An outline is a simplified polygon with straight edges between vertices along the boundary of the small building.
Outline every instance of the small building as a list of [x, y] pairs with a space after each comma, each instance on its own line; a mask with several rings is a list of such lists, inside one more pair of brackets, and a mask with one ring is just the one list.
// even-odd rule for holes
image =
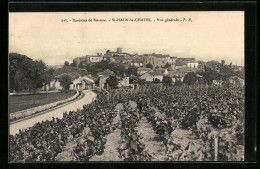
[[155, 81], [155, 79], [159, 79], [160, 81], [161, 82], [162, 82], [164, 74], [159, 72], [151, 72], [149, 73], [152, 77], [152, 81]]
[[107, 78], [110, 76], [115, 76], [115, 73], [112, 71], [108, 69], [103, 72], [100, 72], [96, 74], [99, 76], [99, 87], [102, 88], [106, 88], [107, 84], [106, 83]]
[[135, 60], [131, 62], [130, 63], [131, 66], [142, 67], [143, 66], [143, 62], [140, 60]]
[[128, 77], [124, 75], [123, 78], [119, 79], [118, 87], [125, 87], [129, 86], [129, 77]]
[[87, 79], [82, 79], [82, 89], [88, 89], [86, 90], [91, 89], [93, 89], [95, 84], [94, 81], [91, 81]]
[[140, 79], [143, 79], [148, 82], [152, 82], [153, 80], [153, 76], [149, 73], [151, 72], [147, 72], [143, 74], [140, 76]]
[[89, 63], [95, 63], [103, 61], [102, 60], [102, 56], [87, 56], [87, 59]]
[[188, 68], [198, 68], [198, 62], [188, 62], [187, 65]]
[[177, 62], [175, 65], [175, 69], [183, 68], [187, 67], [187, 64], [182, 62]]
[[152, 82], [156, 80], [154, 79], [159, 79], [161, 83], [163, 78], [163, 73], [157, 72], [147, 72], [140, 76], [140, 79], [143, 79], [147, 81], [148, 82]]
[[240, 78], [237, 76], [233, 76], [228, 79], [229, 84], [235, 85], [239, 85], [244, 86], [245, 82], [245, 80], [241, 78]]
[[224, 81], [220, 80], [213, 80], [212, 83], [213, 86], [223, 86], [221, 85], [225, 82]]
[[138, 82], [139, 78], [140, 77], [136, 76], [133, 75], [129, 77], [129, 87], [130, 85], [133, 89], [137, 89], [139, 85]]
[[49, 86], [49, 90], [58, 90], [56, 91], [61, 90], [62, 90], [62, 87], [60, 83], [59, 78], [53, 78], [50, 82]]

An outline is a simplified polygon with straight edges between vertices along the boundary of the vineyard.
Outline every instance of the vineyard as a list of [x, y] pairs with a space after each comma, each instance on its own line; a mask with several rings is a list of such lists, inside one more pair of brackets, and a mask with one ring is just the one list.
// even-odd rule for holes
[[198, 86], [164, 87], [157, 85], [151, 86], [142, 86], [137, 90], [116, 90], [112, 91], [108, 94], [102, 93], [98, 93], [96, 99], [90, 104], [84, 106], [83, 109], [75, 112], [64, 112], [62, 119], [54, 118], [50, 121], [43, 121], [15, 135], [10, 135], [9, 141], [10, 149], [10, 162], [52, 161], [240, 161], [244, 160], [244, 89], [239, 86]]

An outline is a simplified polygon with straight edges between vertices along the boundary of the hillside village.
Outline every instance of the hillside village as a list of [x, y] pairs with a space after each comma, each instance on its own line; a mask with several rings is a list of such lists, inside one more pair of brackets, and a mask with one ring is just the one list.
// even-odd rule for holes
[[[88, 89], [99, 88], [100, 90], [110, 88], [105, 81], [111, 76], [115, 76], [118, 82], [117, 88], [127, 87], [136, 89], [140, 83], [162, 83], [164, 77], [170, 77], [173, 85], [177, 82], [182, 83], [185, 76], [190, 72], [194, 72], [197, 78], [197, 82], [201, 82], [203, 78], [198, 72], [203, 71], [204, 67], [208, 65], [214, 65], [218, 61], [210, 61], [206, 62], [202, 61], [198, 61], [194, 58], [176, 58], [178, 57], [164, 54], [145, 54], [141, 55], [135, 54], [131, 54], [123, 52], [122, 48], [118, 48], [114, 53], [107, 49], [106, 54], [98, 53], [95, 55], [90, 55], [74, 58], [72, 64], [58, 67], [54, 72], [53, 77], [50, 83], [42, 87], [42, 90], [46, 91], [51, 90], [62, 90], [62, 87], [59, 81], [64, 75], [69, 75], [73, 82], [70, 86], [70, 90], [79, 89]], [[97, 70], [95, 73], [91, 72], [93, 68], [97, 63], [112, 64], [123, 67], [123, 69], [134, 68], [136, 69], [136, 73], [130, 74], [114, 72], [108, 69], [102, 70]], [[231, 84], [237, 82], [244, 84], [244, 80], [233, 75], [229, 80]], [[244, 67], [240, 66], [232, 65], [232, 69], [236, 71], [242, 71]], [[222, 80], [213, 79], [213, 84], [221, 84]]]

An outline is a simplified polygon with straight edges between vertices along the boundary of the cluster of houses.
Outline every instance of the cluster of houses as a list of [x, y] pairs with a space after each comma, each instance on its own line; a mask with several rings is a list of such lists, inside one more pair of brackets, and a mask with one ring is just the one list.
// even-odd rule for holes
[[[74, 83], [70, 85], [70, 90], [79, 89], [77, 90], [86, 89], [93, 89], [94, 87], [98, 87], [101, 89], [105, 89], [109, 86], [106, 83], [107, 78], [110, 76], [116, 76], [119, 81], [118, 87], [127, 87], [136, 88], [138, 85], [137, 81], [141, 79], [147, 82], [162, 82], [164, 76], [167, 76], [171, 78], [173, 83], [177, 81], [183, 81], [185, 75], [189, 72], [197, 72], [203, 68], [203, 63], [197, 62], [195, 58], [176, 58], [178, 57], [162, 54], [154, 54], [156, 53], [139, 55], [137, 54], [131, 54], [123, 52], [122, 48], [117, 48], [116, 52], [112, 52], [108, 49], [105, 54], [97, 53], [97, 55], [88, 55], [81, 57], [76, 58], [72, 61], [77, 65], [82, 64], [82, 65], [93, 64], [99, 62], [108, 60], [108, 61], [121, 64], [127, 66], [136, 66], [138, 75], [133, 77], [133, 75], [129, 76], [117, 77], [114, 72], [110, 70], [106, 70], [102, 72], [97, 73], [94, 77], [88, 74], [85, 69], [80, 71], [70, 70], [63, 70], [66, 68], [62, 68], [55, 70], [57, 72], [49, 84], [44, 86], [41, 90], [62, 90], [62, 87], [59, 81], [60, 78], [66, 74], [70, 76]], [[237, 77], [233, 77], [228, 81], [231, 83], [239, 83], [244, 85], [243, 79]], [[216, 85], [222, 84], [222, 82], [216, 80], [212, 83]], [[201, 80], [203, 77], [196, 73], [197, 79]], [[149, 63], [151, 68], [147, 68], [146, 66]], [[94, 83], [98, 80], [98, 85]], [[69, 68], [72, 69], [81, 69], [79, 68]], [[240, 67], [235, 68], [239, 69]]]
[[[53, 77], [50, 83], [46, 85], [41, 89], [45, 91], [54, 90], [58, 91], [63, 90], [59, 80], [65, 75], [69, 75], [72, 79], [72, 83], [70, 86], [70, 90], [76, 90], [74, 89], [81, 90], [98, 88], [101, 89], [106, 89], [110, 87], [105, 81], [111, 76], [115, 76], [118, 80], [118, 87], [120, 88], [125, 87], [129, 87], [135, 89], [138, 87], [138, 80], [143, 80], [147, 82], [153, 82], [158, 81], [158, 83], [162, 82], [164, 76], [169, 76], [172, 80], [173, 84], [178, 80], [183, 81], [185, 75], [189, 72], [195, 72], [199, 70], [199, 68], [193, 68], [185, 67], [183, 68], [174, 69], [168, 68], [160, 68], [156, 69], [146, 68], [138, 68], [137, 71], [138, 75], [136, 76], [133, 75], [129, 76], [124, 75], [123, 77], [118, 76], [112, 71], [108, 69], [102, 72], [97, 73], [96, 77], [91, 76], [91, 75], [78, 72], [71, 72], [61, 73]], [[231, 84], [236, 84], [238, 83], [244, 85], [244, 80], [236, 76], [233, 76], [227, 81]], [[222, 85], [223, 81], [218, 80], [214, 80], [212, 85]], [[198, 80], [202, 80], [202, 76], [196, 74]]]
[[139, 55], [137, 54], [131, 54], [123, 52], [122, 48], [116, 48], [118, 49], [114, 52], [109, 51], [111, 50], [107, 50], [105, 54], [99, 53], [95, 55], [88, 55], [80, 57], [74, 58], [73, 61], [78, 67], [80, 64], [84, 66], [88, 64], [92, 64], [103, 61], [109, 61], [111, 62], [124, 64], [127, 66], [145, 67], [147, 64], [151, 64], [154, 68], [163, 68], [168, 64], [172, 69], [185, 68], [183, 67], [194, 68], [198, 68], [198, 62], [196, 62], [195, 58], [179, 58], [165, 54], [155, 54], [157, 53]]

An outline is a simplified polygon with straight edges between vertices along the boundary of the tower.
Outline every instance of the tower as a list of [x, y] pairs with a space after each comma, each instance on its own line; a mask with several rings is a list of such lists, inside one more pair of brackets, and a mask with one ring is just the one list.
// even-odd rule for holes
[[117, 53], [122, 53], [122, 48], [117, 48]]

